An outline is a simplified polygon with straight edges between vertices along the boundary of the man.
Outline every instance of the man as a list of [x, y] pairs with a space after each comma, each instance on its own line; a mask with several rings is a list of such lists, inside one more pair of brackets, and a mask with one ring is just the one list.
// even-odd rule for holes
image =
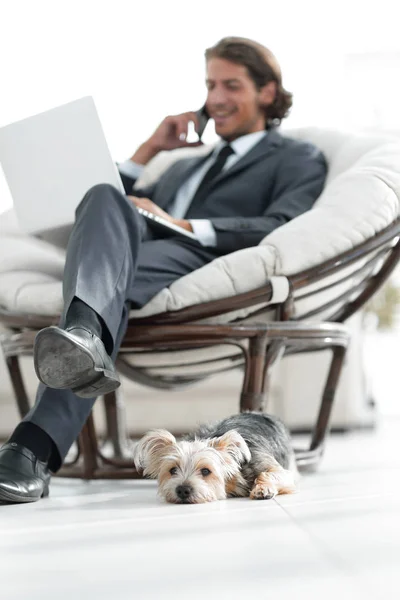
[[[120, 169], [127, 197], [109, 185], [96, 186], [88, 191], [77, 210], [75, 224], [69, 241], [63, 282], [64, 310], [59, 327], [46, 328], [37, 334], [34, 353], [35, 369], [41, 381], [35, 405], [0, 451], [0, 501], [20, 503], [34, 501], [48, 494], [51, 473], [57, 471], [89, 415], [96, 397], [119, 386], [119, 379], [114, 367], [114, 361], [127, 326], [129, 307], [142, 307], [159, 291], [177, 279], [224, 254], [256, 245], [271, 231], [311, 208], [322, 190], [326, 172], [326, 163], [321, 153], [311, 145], [284, 138], [275, 129], [291, 108], [291, 94], [284, 90], [279, 65], [271, 52], [255, 42], [241, 38], [226, 38], [206, 51], [207, 90], [206, 110], [222, 140], [207, 157], [178, 160], [149, 188], [140, 192], [134, 189], [135, 181], [144, 165], [160, 151], [190, 146], [186, 139], [190, 120], [198, 127], [196, 112], [167, 117], [152, 135]], [[199, 242], [177, 236], [166, 238], [153, 233], [135, 207], [142, 207], [195, 234]]]

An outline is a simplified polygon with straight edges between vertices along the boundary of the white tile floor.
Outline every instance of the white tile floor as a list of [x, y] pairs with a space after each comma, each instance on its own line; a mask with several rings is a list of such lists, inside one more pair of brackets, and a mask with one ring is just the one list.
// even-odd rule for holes
[[35, 504], [19, 506], [0, 506], [0, 597], [5, 600], [138, 599], [143, 600], [180, 599], [235, 599], [251, 597], [289, 599], [339, 598], [343, 600], [371, 599], [381, 595], [387, 600], [400, 598], [400, 471], [399, 444], [400, 418], [382, 422], [376, 432], [359, 432], [331, 438], [318, 474], [303, 476], [299, 494], [262, 502], [240, 499], [195, 506], [175, 506], [163, 504], [156, 496], [156, 485], [150, 481], [88, 482], [53, 479], [50, 498]]

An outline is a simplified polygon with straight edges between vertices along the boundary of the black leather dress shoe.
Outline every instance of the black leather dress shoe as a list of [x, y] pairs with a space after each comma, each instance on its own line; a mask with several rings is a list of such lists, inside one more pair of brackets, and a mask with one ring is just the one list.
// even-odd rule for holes
[[34, 364], [36, 373], [41, 382], [50, 388], [63, 389], [71, 389], [78, 396], [84, 398], [93, 398], [113, 391], [120, 386], [120, 380], [113, 363], [106, 351], [103, 342], [95, 335], [83, 328], [75, 328], [64, 330], [54, 326], [40, 330], [35, 339], [34, 352]]
[[20, 444], [14, 443], [6, 443], [0, 450], [0, 503], [23, 503], [34, 502], [49, 495], [49, 482], [51, 474], [46, 463], [41, 461], [29, 450]]

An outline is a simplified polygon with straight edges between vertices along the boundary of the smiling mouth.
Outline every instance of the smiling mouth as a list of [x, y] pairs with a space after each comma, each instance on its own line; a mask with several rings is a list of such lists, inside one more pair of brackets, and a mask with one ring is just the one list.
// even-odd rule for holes
[[233, 113], [231, 112], [227, 113], [214, 113], [212, 116], [212, 117], [216, 123], [223, 122], [225, 121], [232, 116]]

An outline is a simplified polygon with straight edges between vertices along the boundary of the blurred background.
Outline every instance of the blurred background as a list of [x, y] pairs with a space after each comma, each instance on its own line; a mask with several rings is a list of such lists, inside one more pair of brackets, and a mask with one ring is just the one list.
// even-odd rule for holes
[[[204, 50], [226, 35], [238, 35], [256, 39], [271, 49], [282, 66], [284, 86], [294, 94], [294, 106], [285, 127], [322, 126], [400, 130], [400, 45], [396, 4], [389, 0], [380, 0], [378, 13], [375, 2], [354, 0], [330, 2], [311, 0], [278, 2], [266, 0], [228, 1], [204, 0], [200, 3], [189, 3], [182, 0], [136, 2], [132, 0], [72, 0], [2, 1], [0, 5], [0, 61], [1, 67], [0, 122], [1, 126], [86, 95], [94, 97], [113, 157], [119, 161], [129, 157], [166, 115], [199, 108], [205, 99], [205, 75]], [[0, 194], [0, 212], [12, 202], [3, 188]], [[205, 141], [212, 139], [213, 132], [209, 127]]]
[[[204, 50], [224, 36], [235, 35], [253, 38], [267, 46], [275, 53], [282, 68], [284, 85], [294, 96], [293, 110], [282, 128], [309, 126], [400, 132], [400, 42], [396, 4], [388, 0], [380, 0], [378, 12], [375, 2], [354, 0], [327, 2], [312, 0], [278, 2], [251, 0], [243, 1], [204, 0], [200, 3], [190, 3], [180, 0], [136, 2], [125, 0], [71, 0], [67, 2], [40, 0], [33, 2], [14, 0], [13, 4], [0, 0], [0, 127], [86, 95], [94, 97], [112, 155], [117, 162], [128, 158], [166, 115], [198, 109], [205, 100], [205, 73]], [[370, 305], [363, 317], [365, 321], [363, 344], [368, 383], [365, 401], [378, 406], [381, 414], [400, 415], [397, 399], [397, 359], [399, 347], [399, 277], [398, 272]], [[0, 172], [0, 214], [12, 207], [12, 201], [4, 179]], [[203, 140], [212, 141], [215, 136], [210, 123]], [[149, 402], [154, 390], [142, 390], [141, 396]], [[224, 379], [219, 385], [230, 394]], [[197, 418], [192, 406], [193, 419]]]

